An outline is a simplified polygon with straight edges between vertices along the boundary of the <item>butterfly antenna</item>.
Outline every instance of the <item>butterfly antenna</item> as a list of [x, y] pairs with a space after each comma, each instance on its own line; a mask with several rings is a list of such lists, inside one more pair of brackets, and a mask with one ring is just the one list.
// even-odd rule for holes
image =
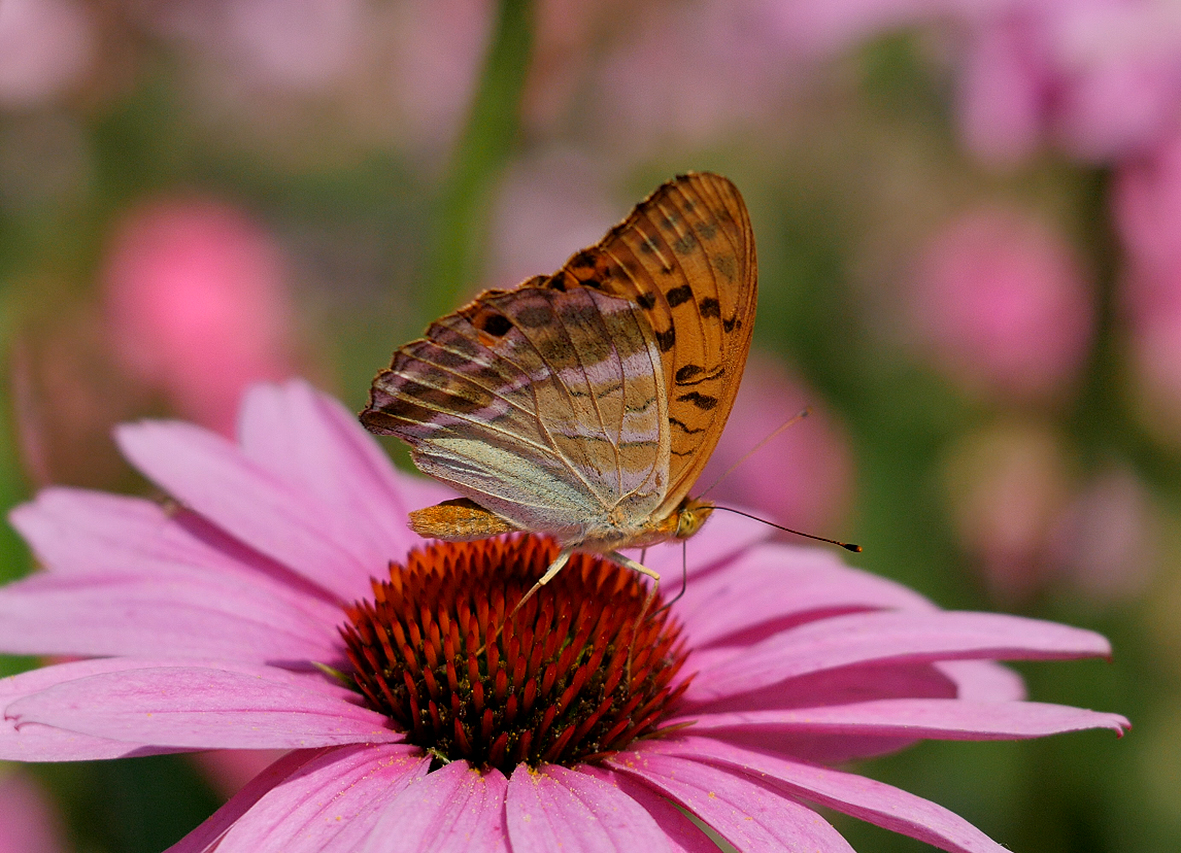
[[862, 552], [862, 548], [858, 545], [803, 532], [774, 523], [749, 513], [729, 507], [715, 505], [712, 509], [727, 511], [768, 525], [776, 529], [810, 539], [836, 545], [848, 551], [858, 553]]
[[756, 444], [735, 462], [720, 476], [703, 491], [697, 497], [701, 499], [751, 457], [755, 453], [789, 427], [810, 415], [810, 408], [805, 408], [796, 414], [789, 418]]

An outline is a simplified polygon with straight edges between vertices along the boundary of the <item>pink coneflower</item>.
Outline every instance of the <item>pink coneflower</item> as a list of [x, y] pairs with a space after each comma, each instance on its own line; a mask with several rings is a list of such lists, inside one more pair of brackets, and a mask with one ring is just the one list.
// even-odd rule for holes
[[[924, 799], [828, 765], [929, 739], [1023, 738], [1095, 727], [1123, 730], [1128, 722], [1117, 715], [1022, 701], [1021, 681], [994, 659], [1062, 659], [1109, 654], [1108, 642], [1092, 632], [1010, 616], [944, 612], [906, 588], [847, 567], [826, 551], [760, 542], [762, 532], [743, 519], [716, 517], [689, 545], [689, 591], [671, 608], [636, 624], [644, 591], [633, 574], [581, 557], [497, 633], [503, 618], [547, 561], [553, 544], [528, 536], [424, 548], [404, 526], [406, 511], [442, 497], [436, 485], [398, 474], [347, 411], [302, 383], [257, 387], [247, 395], [236, 444], [190, 424], [150, 422], [123, 427], [117, 435], [125, 455], [176, 501], [168, 504], [70, 489], [50, 489], [12, 515], [47, 570], [0, 591], [0, 645], [8, 651], [92, 657], [35, 670], [0, 682], [5, 712], [0, 757], [31, 761], [85, 759], [216, 748], [291, 749], [172, 850], [180, 851], [713, 850], [695, 819], [741, 850], [849, 850], [847, 843], [812, 806], [826, 806], [957, 852], [1003, 850], [965, 820]], [[680, 573], [680, 549], [651, 549], [648, 564], [671, 575]]]
[[292, 373], [292, 307], [281, 248], [270, 234], [244, 211], [219, 200], [180, 196], [151, 199], [136, 206], [119, 222], [103, 269], [104, 305], [112, 347], [126, 369], [137, 381], [162, 392], [179, 414], [231, 435], [238, 402], [245, 388], [257, 381], [279, 379]]

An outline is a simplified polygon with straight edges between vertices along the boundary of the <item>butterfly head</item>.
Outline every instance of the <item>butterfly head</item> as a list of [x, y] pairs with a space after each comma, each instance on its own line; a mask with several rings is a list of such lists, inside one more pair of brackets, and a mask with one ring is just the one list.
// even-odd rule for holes
[[675, 521], [675, 527], [672, 533], [672, 538], [679, 540], [684, 540], [697, 533], [714, 509], [714, 503], [686, 497], [675, 510], [672, 517]]

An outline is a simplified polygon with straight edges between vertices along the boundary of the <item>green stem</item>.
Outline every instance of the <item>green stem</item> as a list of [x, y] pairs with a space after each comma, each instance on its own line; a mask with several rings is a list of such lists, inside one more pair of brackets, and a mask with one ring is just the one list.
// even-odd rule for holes
[[478, 277], [491, 193], [517, 141], [520, 122], [520, 107], [532, 53], [535, 0], [500, 0], [495, 30], [466, 126], [454, 152], [451, 169], [441, 190], [423, 304], [433, 317], [454, 310], [462, 294]]

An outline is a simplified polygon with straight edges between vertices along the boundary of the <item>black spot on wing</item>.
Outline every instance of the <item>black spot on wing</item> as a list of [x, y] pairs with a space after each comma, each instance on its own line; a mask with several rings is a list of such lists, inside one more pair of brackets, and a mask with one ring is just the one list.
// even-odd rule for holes
[[508, 318], [501, 314], [489, 311], [476, 317], [474, 325], [482, 331], [495, 337], [503, 337], [512, 327], [512, 323]]
[[691, 435], [703, 432], [708, 428], [704, 427], [691, 428], [678, 419], [670, 417], [669, 420], [670, 426], [676, 427], [683, 432]]
[[656, 296], [652, 293], [640, 293], [636, 298], [637, 303], [643, 310], [649, 310], [655, 306], [656, 302]]
[[668, 304], [672, 307], [676, 307], [693, 299], [693, 292], [689, 285], [685, 284], [670, 290], [665, 294]]
[[716, 318], [720, 317], [720, 303], [715, 297], [705, 297], [700, 301], [699, 306], [701, 316], [707, 318], [711, 317]]
[[676, 339], [675, 328], [670, 326], [666, 331], [662, 332], [656, 331], [655, 336], [659, 349], [663, 352], [667, 352], [673, 348]]
[[720, 379], [727, 373], [724, 366], [720, 365], [709, 372], [697, 365], [687, 364], [677, 370], [674, 377], [675, 384], [680, 387], [699, 384]]
[[717, 406], [718, 400], [716, 397], [701, 394], [695, 391], [676, 397], [678, 402], [690, 402], [698, 408], [704, 411], [711, 410]]
[[596, 263], [594, 254], [586, 250], [583, 250], [574, 255], [570, 260], [569, 265], [571, 269], [589, 268], [593, 269]]

